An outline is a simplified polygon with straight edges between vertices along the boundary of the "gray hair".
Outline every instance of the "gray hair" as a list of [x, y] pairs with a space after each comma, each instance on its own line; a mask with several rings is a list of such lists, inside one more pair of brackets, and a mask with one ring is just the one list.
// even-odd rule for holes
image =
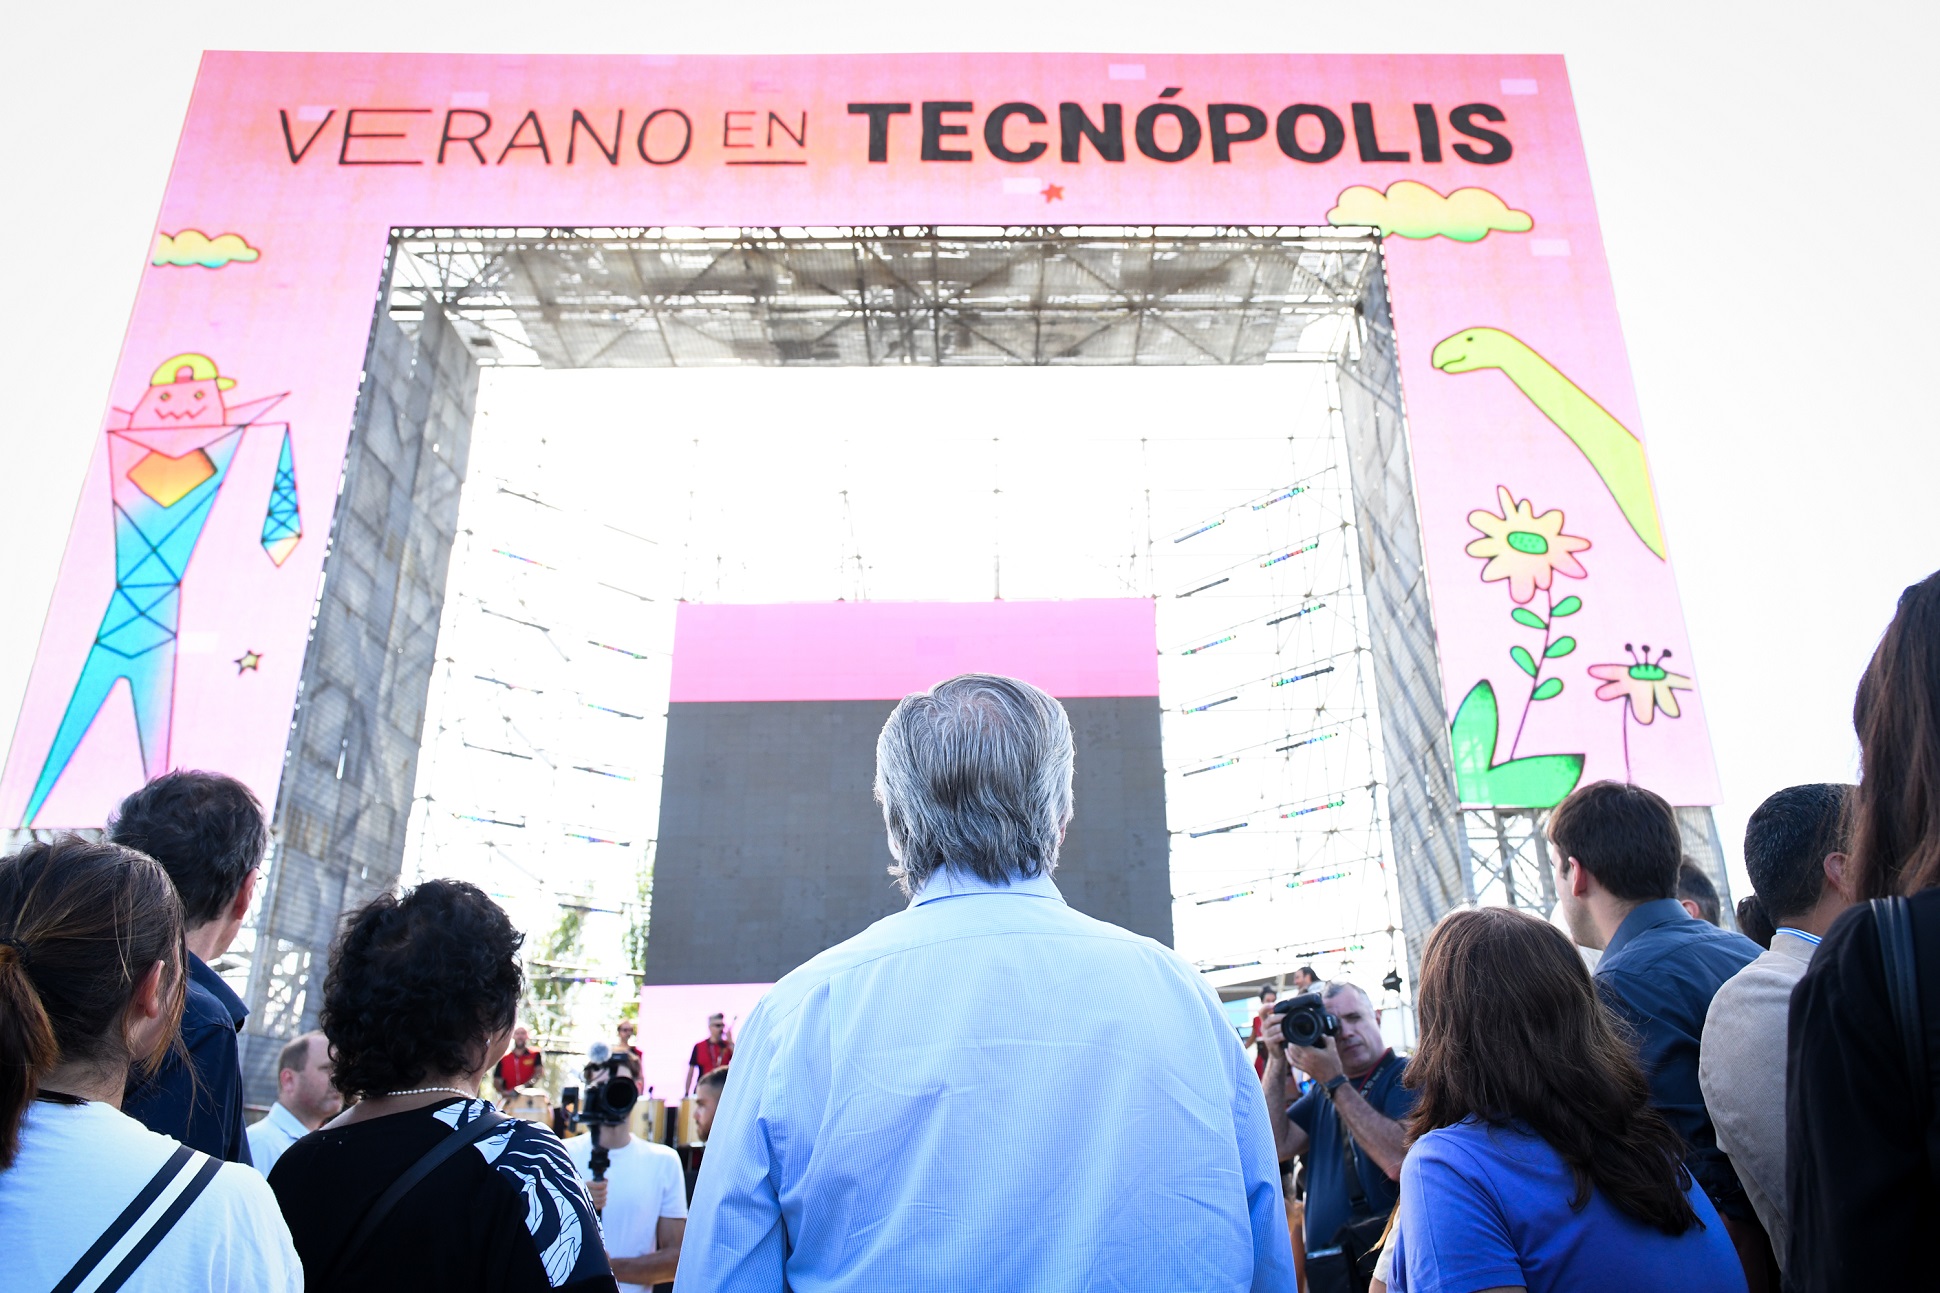
[[1346, 993], [1352, 993], [1359, 996], [1363, 1004], [1370, 1012], [1374, 1010], [1374, 1004], [1369, 994], [1357, 984], [1347, 981], [1328, 980], [1318, 986], [1323, 1002], [1330, 1001], [1333, 997]]
[[890, 851], [897, 864], [889, 870], [907, 894], [915, 893], [940, 867], [953, 867], [995, 884], [1052, 873], [1064, 830], [1072, 815], [1073, 739], [1068, 716], [1055, 698], [1024, 682], [994, 675], [965, 674], [901, 700], [878, 737], [875, 795], [883, 810]]

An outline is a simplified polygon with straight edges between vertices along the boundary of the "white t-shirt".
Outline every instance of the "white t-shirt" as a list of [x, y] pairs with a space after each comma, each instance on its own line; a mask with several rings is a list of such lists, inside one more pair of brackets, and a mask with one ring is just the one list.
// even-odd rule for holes
[[[4, 1282], [8, 1288], [51, 1289], [140, 1192], [179, 1146], [104, 1103], [65, 1105], [36, 1100], [23, 1118], [19, 1151], [11, 1168], [0, 1172], [0, 1253], [4, 1253]], [[226, 1163], [124, 1285], [128, 1293], [208, 1290], [212, 1293], [301, 1293], [304, 1273], [276, 1201], [264, 1178], [246, 1164]], [[93, 1289], [190, 1182], [201, 1164], [199, 1156], [171, 1183], [81, 1286]]]
[[[657, 1226], [659, 1219], [687, 1217], [684, 1171], [679, 1155], [670, 1147], [633, 1137], [624, 1147], [609, 1149], [607, 1202], [600, 1221], [609, 1257], [638, 1257], [653, 1253], [657, 1247]], [[563, 1142], [582, 1179], [591, 1181], [590, 1157], [592, 1150], [591, 1135], [580, 1135]], [[645, 1286], [621, 1283], [622, 1293], [647, 1293]], [[602, 1137], [613, 1134], [603, 1129]]]

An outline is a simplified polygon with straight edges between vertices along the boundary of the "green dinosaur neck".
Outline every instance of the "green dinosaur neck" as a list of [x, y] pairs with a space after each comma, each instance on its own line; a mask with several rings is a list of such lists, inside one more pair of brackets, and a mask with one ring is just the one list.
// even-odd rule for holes
[[1640, 539], [1660, 558], [1666, 554], [1644, 450], [1638, 438], [1544, 358], [1519, 341], [1500, 363], [1501, 370], [1558, 428], [1576, 444], [1605, 483]]

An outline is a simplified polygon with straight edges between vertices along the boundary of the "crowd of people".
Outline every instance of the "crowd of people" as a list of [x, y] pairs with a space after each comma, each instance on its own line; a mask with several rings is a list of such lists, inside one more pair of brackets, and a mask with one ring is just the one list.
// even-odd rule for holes
[[[1418, 1040], [1411, 1057], [1393, 1052], [1368, 992], [1300, 969], [1286, 1002], [1264, 992], [1247, 1051], [1207, 985], [1173, 952], [1066, 906], [1052, 875], [1072, 811], [1072, 729], [1058, 702], [1016, 679], [966, 674], [904, 699], [881, 731], [876, 790], [906, 908], [815, 958], [771, 989], [734, 1039], [718, 1014], [690, 1054], [686, 1085], [706, 1154], [691, 1188], [677, 1154], [615, 1116], [570, 1139], [498, 1106], [547, 1077], [546, 1058], [518, 1023], [521, 934], [477, 887], [443, 879], [379, 897], [345, 918], [322, 981], [318, 1027], [282, 1047], [275, 1104], [248, 1123], [237, 1052], [244, 1005], [212, 969], [246, 919], [268, 837], [260, 804], [239, 782], [213, 773], [170, 772], [127, 797], [99, 842], [64, 835], [0, 860], [0, 1240], [9, 1286], [34, 1289], [481, 1290], [881, 1290], [934, 1287], [1333, 1290], [1825, 1290], [1924, 1286], [1918, 1239], [1940, 1214], [1940, 574], [1908, 588], [1857, 690], [1860, 783], [1780, 789], [1750, 817], [1743, 856], [1754, 890], [1727, 931], [1716, 887], [1685, 859], [1674, 809], [1646, 787], [1602, 781], [1578, 788], [1547, 819], [1559, 904], [1554, 923], [1500, 907], [1452, 911], [1428, 935], [1415, 991]], [[630, 1025], [580, 1073], [586, 1083], [642, 1079]]]

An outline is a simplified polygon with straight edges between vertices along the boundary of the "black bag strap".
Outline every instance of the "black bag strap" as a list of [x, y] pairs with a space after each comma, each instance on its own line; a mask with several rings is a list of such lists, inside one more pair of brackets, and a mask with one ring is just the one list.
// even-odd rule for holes
[[191, 1181], [172, 1202], [167, 1210], [132, 1249], [123, 1260], [97, 1288], [95, 1293], [115, 1293], [173, 1228], [203, 1191], [207, 1188], [223, 1165], [222, 1161], [206, 1156], [204, 1163]]
[[1913, 1085], [1914, 1097], [1924, 1111], [1930, 1087], [1919, 987], [1911, 905], [1905, 897], [1874, 898], [1870, 904], [1878, 928], [1889, 1007], [1897, 1025]]
[[1355, 1152], [1355, 1140], [1336, 1110], [1337, 1123], [1341, 1135], [1344, 1179], [1348, 1191], [1351, 1214], [1366, 1211], [1367, 1199]]
[[[483, 1140], [502, 1126], [513, 1121], [488, 1106], [476, 1119], [457, 1128], [439, 1141], [394, 1182], [372, 1205], [330, 1267], [332, 1277], [345, 1268], [367, 1243], [388, 1215], [401, 1200], [437, 1168], [466, 1147]], [[329, 1284], [331, 1280], [321, 1280], [318, 1284]]]
[[[52, 1289], [50, 1293], [72, 1293], [134, 1226], [192, 1159], [203, 1156], [185, 1146], [178, 1146], [140, 1191]], [[114, 1271], [101, 1288], [118, 1287], [164, 1237], [220, 1167], [219, 1161], [210, 1158], [197, 1176]]]

